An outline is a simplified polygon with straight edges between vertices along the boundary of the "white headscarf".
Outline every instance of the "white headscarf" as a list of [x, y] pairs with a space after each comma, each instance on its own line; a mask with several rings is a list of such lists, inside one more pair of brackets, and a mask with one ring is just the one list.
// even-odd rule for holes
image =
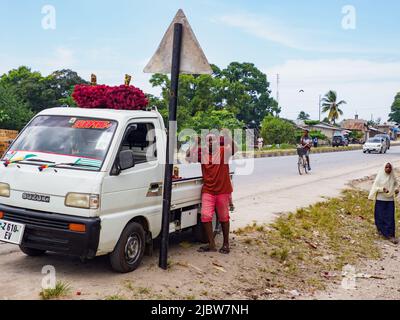
[[[395, 192], [398, 186], [398, 184], [394, 171], [393, 164], [392, 166], [392, 170], [390, 174], [387, 174], [385, 170], [386, 166], [389, 163], [385, 163], [385, 165], [380, 169], [374, 182], [369, 195], [369, 199], [371, 200], [375, 200], [377, 195], [377, 193], [383, 193], [383, 195], [389, 198], [395, 196]], [[384, 193], [383, 189], [385, 188], [389, 191], [388, 193]]]

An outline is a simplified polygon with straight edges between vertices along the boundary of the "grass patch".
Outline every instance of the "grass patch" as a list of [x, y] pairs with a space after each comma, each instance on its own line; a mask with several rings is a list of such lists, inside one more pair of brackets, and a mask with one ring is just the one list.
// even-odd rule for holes
[[145, 287], [139, 287], [137, 290], [138, 293], [141, 294], [150, 294], [150, 289], [149, 289]]
[[67, 283], [61, 281], [57, 281], [55, 288], [48, 289], [44, 289], [40, 292], [40, 296], [43, 300], [47, 300], [56, 299], [67, 296], [71, 290], [70, 285]]
[[[278, 287], [282, 285], [296, 289], [305, 289], [322, 290], [328, 280], [322, 276], [328, 272], [340, 274], [343, 267], [348, 264], [356, 265], [362, 259], [378, 259], [381, 255], [377, 240], [379, 239], [374, 222], [374, 203], [367, 199], [368, 194], [364, 191], [350, 189], [344, 191], [340, 197], [331, 199], [280, 217], [272, 224], [268, 226], [259, 226], [252, 224], [235, 232], [246, 244], [254, 246], [256, 245], [264, 262], [258, 270], [262, 280], [271, 279], [272, 272], [268, 271], [275, 268], [275, 276], [280, 279], [280, 283], [270, 284]], [[248, 241], [252, 238], [258, 241]], [[396, 213], [398, 222], [399, 212]]]
[[126, 300], [125, 297], [115, 294], [117, 295], [113, 295], [105, 297], [104, 301], [105, 300]]
[[296, 212], [285, 217], [278, 218], [268, 233], [268, 237], [276, 252], [275, 256], [281, 261], [293, 261], [297, 260], [314, 262], [318, 257], [329, 254], [332, 258], [323, 263], [324, 268], [339, 270], [344, 264], [357, 262], [360, 256], [367, 258], [378, 258], [380, 253], [375, 241], [377, 237], [374, 224], [373, 209], [373, 202], [367, 200], [367, 192], [352, 190], [345, 190], [340, 198], [330, 199], [326, 202], [318, 203], [305, 209], [301, 209]]

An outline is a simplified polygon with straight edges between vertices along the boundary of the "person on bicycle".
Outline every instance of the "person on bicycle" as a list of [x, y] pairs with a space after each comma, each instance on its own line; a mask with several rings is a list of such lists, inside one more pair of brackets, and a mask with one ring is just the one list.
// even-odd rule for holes
[[305, 150], [305, 154], [307, 162], [308, 170], [311, 171], [310, 162], [310, 156], [309, 158], [311, 148], [313, 143], [313, 141], [309, 134], [309, 130], [305, 129], [302, 137], [301, 138], [300, 143]]

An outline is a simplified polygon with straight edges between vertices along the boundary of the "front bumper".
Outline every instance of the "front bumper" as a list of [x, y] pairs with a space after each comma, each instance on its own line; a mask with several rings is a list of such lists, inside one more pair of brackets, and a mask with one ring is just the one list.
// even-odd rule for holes
[[[25, 224], [25, 230], [21, 245], [28, 248], [43, 250], [86, 258], [92, 258], [96, 256], [99, 240], [101, 225], [100, 218], [85, 218], [38, 211], [8, 206], [0, 204], [0, 211], [4, 212], [4, 220]], [[69, 230], [69, 223], [79, 224], [83, 224], [87, 227], [85, 232], [75, 232]]]
[[382, 147], [367, 147], [362, 149], [364, 150], [362, 151], [371, 152], [380, 152], [382, 149]]

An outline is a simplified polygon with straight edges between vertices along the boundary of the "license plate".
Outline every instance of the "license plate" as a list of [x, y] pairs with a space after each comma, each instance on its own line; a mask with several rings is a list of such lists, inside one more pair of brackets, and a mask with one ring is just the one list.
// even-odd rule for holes
[[0, 220], [0, 241], [16, 244], [21, 244], [24, 232], [25, 226], [25, 225], [17, 223], [4, 220]]

